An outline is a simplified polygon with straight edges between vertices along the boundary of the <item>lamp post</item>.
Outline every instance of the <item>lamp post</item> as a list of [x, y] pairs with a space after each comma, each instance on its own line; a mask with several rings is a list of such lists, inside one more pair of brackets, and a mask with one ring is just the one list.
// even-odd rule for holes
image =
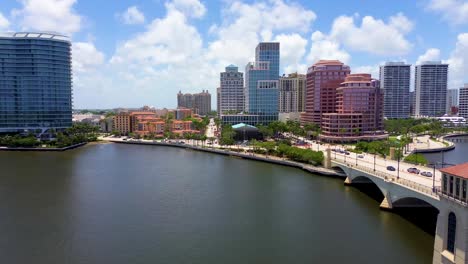
[[358, 157], [358, 153], [355, 153], [356, 163], [355, 164], [357, 167], [358, 163], [357, 161]]
[[376, 162], [376, 153], [374, 153], [374, 165], [373, 170], [375, 173], [376, 168], [375, 170]]
[[398, 154], [397, 152], [398, 157], [398, 161], [397, 172], [397, 179], [399, 179], [399, 172], [400, 158], [400, 153], [401, 149], [399, 147], [398, 150]]
[[435, 191], [435, 169], [436, 165], [434, 162], [433, 167], [433, 175], [432, 176], [433, 180], [433, 184], [432, 189], [434, 193]]

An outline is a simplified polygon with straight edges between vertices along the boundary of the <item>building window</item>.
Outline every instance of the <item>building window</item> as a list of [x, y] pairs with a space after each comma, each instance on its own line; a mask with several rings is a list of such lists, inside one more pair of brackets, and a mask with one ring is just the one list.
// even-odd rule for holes
[[467, 185], [466, 180], [463, 180], [462, 185], [462, 199], [465, 200], [466, 200], [466, 189]]
[[447, 175], [445, 174], [443, 174], [443, 190], [442, 190], [445, 195], [447, 192]]
[[447, 242], [447, 249], [449, 252], [454, 253], [455, 244], [456, 224], [456, 217], [454, 213], [452, 212], [450, 212], [448, 218], [448, 223]]
[[460, 194], [460, 178], [456, 178], [455, 183], [455, 197], [458, 198], [459, 198]]
[[453, 176], [450, 176], [449, 187], [449, 195], [453, 195]]

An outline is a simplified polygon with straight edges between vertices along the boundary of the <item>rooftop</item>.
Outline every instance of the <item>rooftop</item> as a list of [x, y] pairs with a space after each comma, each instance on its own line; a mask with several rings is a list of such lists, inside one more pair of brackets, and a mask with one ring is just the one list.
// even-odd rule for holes
[[40, 31], [36, 32], [6, 32], [0, 33], [0, 37], [15, 38], [35, 38], [48, 39], [66, 41], [70, 41], [70, 39], [68, 36], [55, 32]]
[[232, 126], [233, 129], [237, 129], [245, 127], [247, 128], [251, 128], [258, 129], [254, 126], [243, 123], [240, 123]]
[[464, 163], [462, 164], [461, 164], [450, 167], [440, 169], [441, 172], [468, 179], [468, 163]]

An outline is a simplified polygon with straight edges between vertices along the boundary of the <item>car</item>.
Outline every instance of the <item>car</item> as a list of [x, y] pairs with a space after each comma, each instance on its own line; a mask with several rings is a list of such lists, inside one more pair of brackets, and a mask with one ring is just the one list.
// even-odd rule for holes
[[410, 173], [419, 174], [420, 172], [420, 170], [416, 168], [412, 167], [413, 168], [409, 168], [406, 170]]
[[345, 155], [350, 155], [350, 152], [346, 151], [345, 152], [344, 151]]
[[362, 159], [363, 157], [364, 159], [364, 155], [358, 155], [357, 157]]
[[331, 149], [332, 152], [336, 152], [338, 150], [334, 149]]
[[389, 171], [396, 171], [396, 169], [392, 166], [387, 166], [386, 170], [387, 169]]
[[430, 172], [424, 172], [426, 171], [420, 173], [422, 174], [420, 175], [428, 177], [432, 177], [432, 173]]

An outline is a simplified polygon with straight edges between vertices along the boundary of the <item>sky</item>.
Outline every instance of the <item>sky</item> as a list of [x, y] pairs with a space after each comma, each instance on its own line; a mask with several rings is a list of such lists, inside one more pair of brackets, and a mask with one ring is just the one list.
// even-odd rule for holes
[[351, 66], [352, 73], [370, 73], [377, 79], [379, 66], [388, 61], [402, 61], [414, 65], [422, 61], [439, 60], [449, 64], [449, 88], [458, 88], [468, 81], [468, 1], [458, 0], [262, 0], [255, 1], [239, 0], [70, 0], [0, 0], [0, 31], [56, 31], [70, 36], [72, 47], [74, 109], [90, 108], [99, 109], [105, 108], [153, 106], [159, 108], [176, 106], [176, 95], [178, 91], [194, 93], [209, 90], [212, 95], [212, 106], [216, 105], [216, 89], [219, 85], [219, 74], [228, 64], [236, 64], [242, 72], [247, 63], [254, 60], [255, 46], [262, 41], [280, 41], [281, 75], [295, 72], [306, 73], [308, 67], [320, 59], [338, 59]]

